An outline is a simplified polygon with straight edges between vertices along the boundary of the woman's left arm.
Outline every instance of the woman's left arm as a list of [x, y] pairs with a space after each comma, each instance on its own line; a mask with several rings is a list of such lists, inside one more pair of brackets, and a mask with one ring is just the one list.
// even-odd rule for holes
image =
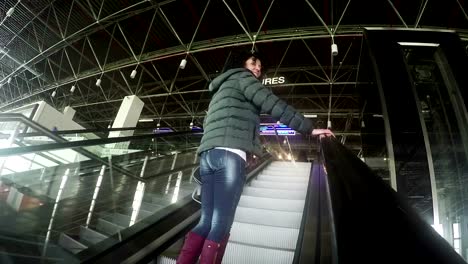
[[249, 72], [246, 72], [241, 75], [240, 83], [246, 98], [259, 108], [260, 108], [262, 112], [270, 114], [275, 120], [278, 120], [284, 124], [304, 134], [310, 134], [313, 126], [311, 120], [306, 118], [294, 108], [278, 97], [274, 94]]

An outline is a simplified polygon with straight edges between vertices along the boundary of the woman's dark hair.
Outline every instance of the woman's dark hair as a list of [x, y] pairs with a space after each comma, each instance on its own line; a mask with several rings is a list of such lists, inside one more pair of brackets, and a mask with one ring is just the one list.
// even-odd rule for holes
[[228, 57], [224, 66], [222, 72], [224, 72], [230, 69], [239, 68], [243, 68], [245, 67], [245, 63], [249, 58], [253, 57], [260, 60], [262, 63], [262, 76], [265, 68], [264, 65], [264, 60], [262, 54], [256, 50], [252, 50], [248, 49], [250, 50], [233, 51], [229, 53]]

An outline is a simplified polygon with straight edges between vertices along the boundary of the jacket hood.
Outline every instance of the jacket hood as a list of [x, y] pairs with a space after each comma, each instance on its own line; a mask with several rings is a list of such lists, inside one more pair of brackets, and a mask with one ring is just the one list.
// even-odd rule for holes
[[209, 86], [209, 90], [211, 93], [215, 93], [219, 88], [224, 81], [225, 81], [231, 76], [240, 72], [247, 71], [249, 71], [247, 69], [243, 68], [236, 68], [228, 70], [227, 71], [218, 76], [211, 82]]

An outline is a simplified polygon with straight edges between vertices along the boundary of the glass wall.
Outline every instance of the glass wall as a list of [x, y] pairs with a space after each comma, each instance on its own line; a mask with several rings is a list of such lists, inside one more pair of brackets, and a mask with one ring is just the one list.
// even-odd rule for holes
[[388, 30], [380, 28], [366, 30], [365, 38], [368, 44], [376, 82], [379, 92], [385, 130], [390, 176], [395, 175], [398, 193], [419, 213], [421, 217], [446, 239], [460, 255], [468, 260], [468, 211], [466, 205], [468, 170], [468, 115], [466, 110], [468, 77], [466, 70], [468, 66], [468, 56], [457, 34], [451, 31], [405, 30]]
[[436, 219], [437, 228], [446, 239], [454, 247], [457, 252], [461, 254], [462, 229], [459, 224], [467, 221], [466, 206], [468, 171], [468, 161], [462, 136], [458, 122], [455, 105], [449, 93], [449, 85], [443, 77], [443, 72], [452, 71], [442, 63], [445, 56], [442, 49], [435, 45], [433, 46], [412, 46], [404, 48], [409, 70], [413, 79], [416, 96], [420, 107], [420, 111], [426, 132], [430, 153], [430, 160], [433, 170], [435, 181], [431, 184], [435, 191], [434, 198], [434, 207], [438, 209], [439, 219]]
[[[59, 141], [52, 144], [29, 144], [37, 135], [52, 140], [58, 136], [47, 131], [44, 136], [39, 132], [24, 133], [26, 125], [24, 119], [0, 122], [0, 185], [0, 209], [1, 263], [56, 263], [61, 262], [78, 263], [81, 254], [88, 257], [133, 237], [139, 232], [181, 207], [192, 202], [192, 195], [197, 185], [192, 178], [198, 163], [195, 145], [201, 139], [199, 134], [172, 135], [166, 134], [159, 136], [150, 134], [121, 139], [117, 138], [68, 142]], [[130, 153], [94, 152], [96, 146], [108, 145], [110, 140], [121, 141], [135, 150]], [[66, 156], [77, 156], [77, 160], [68, 160]], [[34, 123], [27, 123], [29, 127], [40, 128]]]

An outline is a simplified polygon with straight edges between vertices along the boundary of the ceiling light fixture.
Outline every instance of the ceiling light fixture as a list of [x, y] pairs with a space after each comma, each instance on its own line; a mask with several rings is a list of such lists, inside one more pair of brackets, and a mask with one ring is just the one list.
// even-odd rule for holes
[[12, 7], [7, 11], [6, 16], [9, 17], [13, 14], [13, 13], [15, 9], [16, 8]]
[[337, 44], [333, 43], [331, 46], [331, 52], [333, 56], [337, 56], [338, 54], [338, 49]]
[[441, 45], [438, 43], [430, 43], [414, 42], [398, 42], [399, 45], [404, 46], [409, 46], [426, 47], [438, 47]]
[[136, 69], [135, 69], [131, 72], [130, 77], [132, 79], [134, 79], [135, 78], [137, 73]]
[[181, 60], [179, 67], [181, 69], [185, 69], [187, 62], [187, 61], [185, 58]]

